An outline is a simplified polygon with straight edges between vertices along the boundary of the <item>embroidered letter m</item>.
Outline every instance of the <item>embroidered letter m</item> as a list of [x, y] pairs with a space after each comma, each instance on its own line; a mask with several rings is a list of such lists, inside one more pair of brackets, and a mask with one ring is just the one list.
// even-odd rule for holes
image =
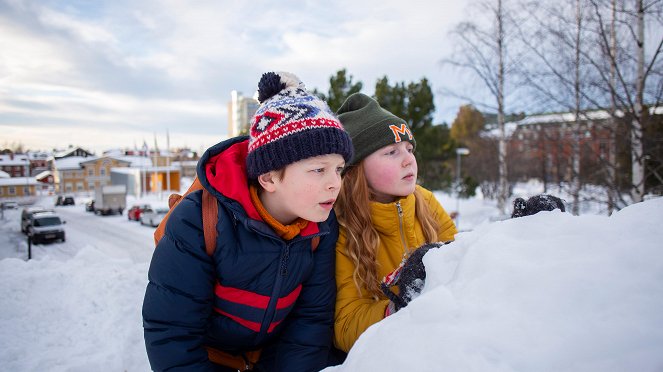
[[395, 125], [390, 125], [389, 127], [392, 131], [394, 135], [395, 141], [397, 143], [402, 142], [401, 135], [407, 135], [410, 141], [414, 138], [409, 128], [404, 123], [399, 126]]

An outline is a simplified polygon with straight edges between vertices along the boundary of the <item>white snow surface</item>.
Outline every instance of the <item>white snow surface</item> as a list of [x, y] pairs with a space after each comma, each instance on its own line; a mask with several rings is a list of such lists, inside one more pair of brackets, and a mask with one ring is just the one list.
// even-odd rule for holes
[[[486, 217], [487, 203], [477, 200], [463, 200], [465, 228], [454, 243], [429, 252], [424, 259], [428, 276], [422, 294], [397, 313], [369, 328], [359, 339], [344, 364], [327, 370], [442, 371], [662, 371], [663, 363], [663, 197], [626, 207], [610, 217], [593, 215], [574, 216], [555, 211], [517, 219], [494, 222], [471, 213], [475, 211]], [[126, 220], [126, 216], [100, 217], [84, 211], [84, 200], [77, 200], [77, 206], [56, 208], [67, 220], [67, 243], [33, 246], [33, 258], [26, 262], [26, 244], [19, 226], [20, 210], [6, 210], [0, 224], [0, 366], [6, 371], [146, 371], [150, 370], [143, 343], [141, 309], [151, 252], [153, 229]], [[437, 194], [449, 211], [451, 206]], [[471, 226], [469, 221], [485, 221]], [[109, 234], [122, 235], [109, 240]]]

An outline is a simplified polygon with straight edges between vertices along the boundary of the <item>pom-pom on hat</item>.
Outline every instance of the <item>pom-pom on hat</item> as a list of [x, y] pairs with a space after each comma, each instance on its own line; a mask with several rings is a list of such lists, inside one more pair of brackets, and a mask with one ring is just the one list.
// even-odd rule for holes
[[307, 158], [329, 154], [340, 154], [348, 163], [352, 157], [353, 149], [350, 137], [326, 103], [316, 96], [307, 92], [303, 83], [293, 74], [285, 72], [268, 72], [263, 74], [258, 85], [258, 99], [260, 106], [256, 112], [251, 126], [247, 161], [247, 172], [250, 179], [255, 179], [262, 174], [283, 168], [287, 165]]
[[362, 93], [354, 93], [348, 97], [337, 112], [338, 117], [351, 137], [354, 148], [354, 157], [346, 166], [356, 165], [369, 155], [379, 149], [390, 144], [408, 141], [416, 147], [416, 142], [407, 122], [381, 107], [376, 100]]

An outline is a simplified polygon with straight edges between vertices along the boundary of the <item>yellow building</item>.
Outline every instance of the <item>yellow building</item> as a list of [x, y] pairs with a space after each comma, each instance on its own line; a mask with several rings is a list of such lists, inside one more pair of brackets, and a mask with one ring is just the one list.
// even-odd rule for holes
[[73, 156], [55, 160], [54, 166], [55, 170], [54, 174], [56, 179], [56, 188], [59, 193], [68, 193], [91, 192], [101, 185], [107, 185], [111, 184], [111, 168], [122, 167], [128, 167], [131, 162], [110, 157], [96, 157], [92, 158], [88, 157]]
[[104, 157], [96, 158], [84, 161], [80, 163], [81, 167], [83, 170], [84, 179], [86, 190], [93, 191], [100, 186], [105, 185], [111, 185], [111, 168], [118, 168], [129, 167], [132, 162], [106, 156]]
[[0, 199], [9, 199], [27, 197], [36, 195], [36, 191], [39, 185], [42, 185], [33, 177], [14, 177], [10, 178], [0, 178]]

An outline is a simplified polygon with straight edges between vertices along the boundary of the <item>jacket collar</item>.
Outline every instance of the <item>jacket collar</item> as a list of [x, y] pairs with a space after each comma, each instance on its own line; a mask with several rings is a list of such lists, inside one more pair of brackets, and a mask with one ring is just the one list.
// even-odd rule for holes
[[[371, 217], [373, 225], [380, 234], [387, 236], [400, 234], [401, 227], [405, 229], [412, 225], [415, 218], [415, 199], [414, 193], [400, 199], [395, 202], [389, 203], [370, 202], [371, 212]], [[399, 212], [398, 206], [399, 204], [403, 215], [399, 217]]]

